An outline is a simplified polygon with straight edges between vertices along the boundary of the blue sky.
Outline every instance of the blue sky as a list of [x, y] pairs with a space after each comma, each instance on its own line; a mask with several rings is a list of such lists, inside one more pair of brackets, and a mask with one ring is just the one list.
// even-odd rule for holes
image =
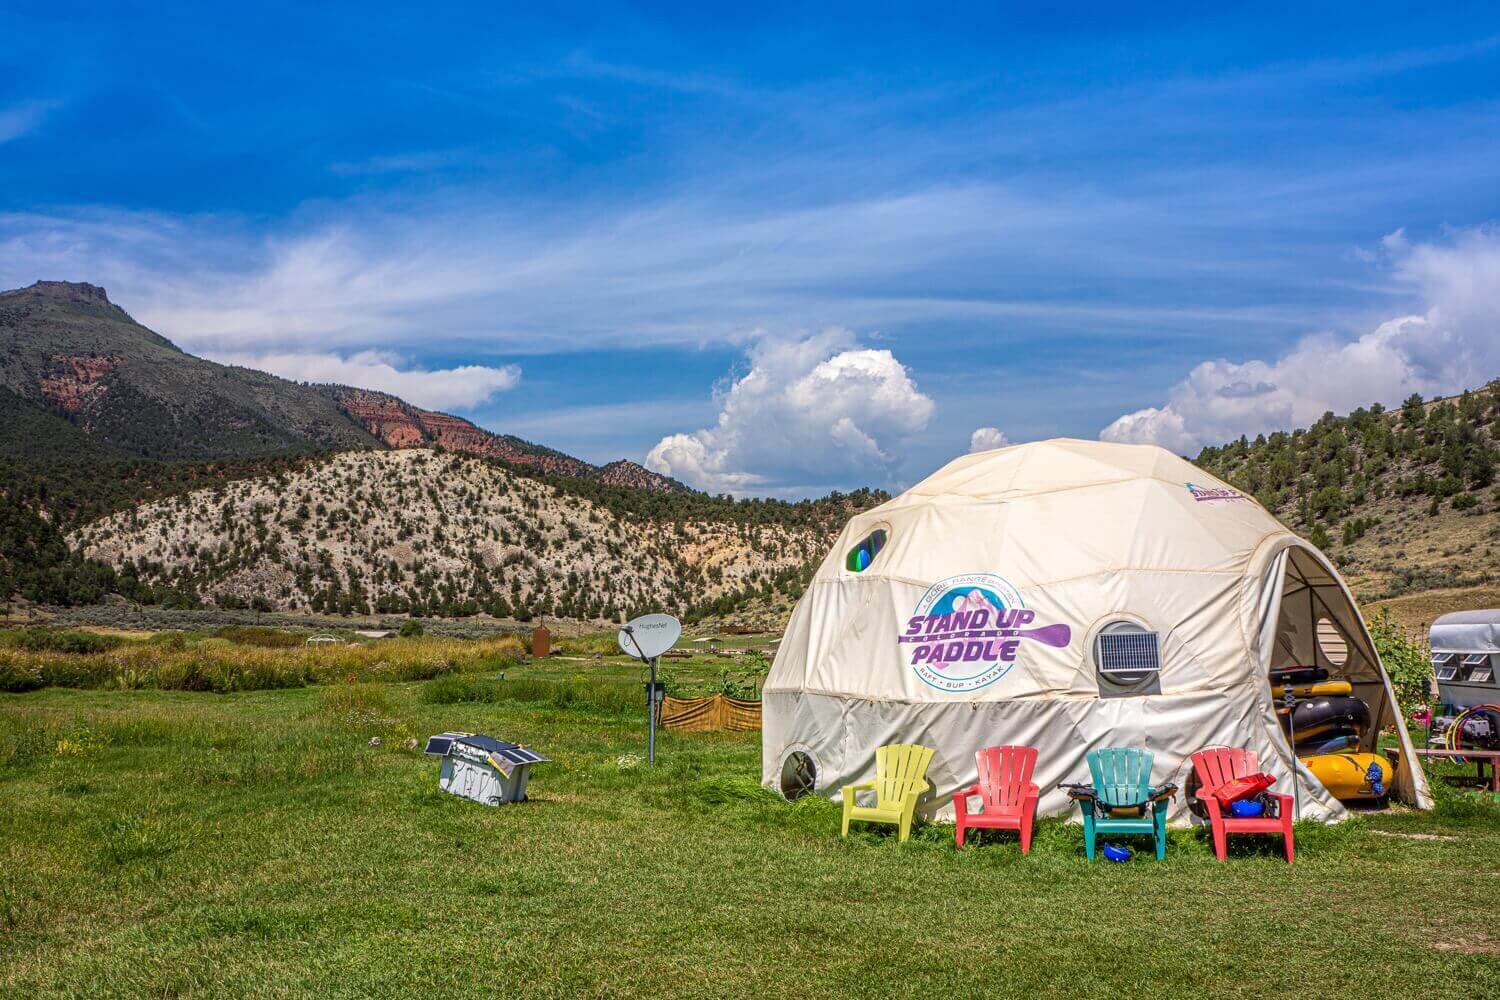
[[116, 3], [9, 6], [0, 26], [0, 286], [51, 278], [98, 281], [135, 316], [194, 352], [305, 378], [367, 382], [596, 461], [630, 456], [712, 490], [799, 495], [864, 484], [903, 486], [972, 446], [1063, 435], [1155, 442], [1181, 451], [1411, 391], [1445, 392], [1500, 375], [1500, 11], [1427, 4], [1417, 18], [1377, 4], [1201, 11], [1192, 6], [1071, 5], [1066, 12], [829, 7], [809, 21], [805, 5], [584, 7], [259, 5], [255, 10]]

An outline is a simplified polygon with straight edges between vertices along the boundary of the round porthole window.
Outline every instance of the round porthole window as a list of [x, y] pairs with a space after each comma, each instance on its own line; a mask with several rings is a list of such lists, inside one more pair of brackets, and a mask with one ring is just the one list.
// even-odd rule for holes
[[813, 792], [816, 788], [817, 772], [816, 763], [810, 754], [802, 750], [794, 750], [785, 756], [780, 777], [781, 791], [786, 799], [795, 800]]
[[1117, 696], [1156, 693], [1160, 664], [1159, 635], [1135, 621], [1121, 618], [1107, 623], [1096, 633], [1093, 644], [1093, 657], [1102, 696]]
[[847, 553], [846, 560], [846, 569], [852, 572], [861, 572], [868, 568], [885, 545], [888, 539], [888, 532], [882, 528], [873, 531]]

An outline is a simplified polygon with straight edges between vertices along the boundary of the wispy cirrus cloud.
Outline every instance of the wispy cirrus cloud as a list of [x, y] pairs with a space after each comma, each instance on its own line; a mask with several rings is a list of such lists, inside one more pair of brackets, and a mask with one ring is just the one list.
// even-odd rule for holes
[[464, 365], [443, 369], [426, 369], [412, 366], [402, 358], [384, 352], [362, 351], [347, 356], [321, 352], [286, 353], [218, 354], [213, 360], [269, 372], [296, 381], [339, 384], [388, 392], [422, 408], [438, 410], [469, 409], [487, 402], [499, 393], [515, 388], [521, 381], [521, 369], [514, 365], [498, 367]]
[[28, 101], [6, 107], [0, 108], [0, 143], [8, 142], [26, 135], [39, 129], [51, 112], [62, 106], [62, 101], [53, 99]]

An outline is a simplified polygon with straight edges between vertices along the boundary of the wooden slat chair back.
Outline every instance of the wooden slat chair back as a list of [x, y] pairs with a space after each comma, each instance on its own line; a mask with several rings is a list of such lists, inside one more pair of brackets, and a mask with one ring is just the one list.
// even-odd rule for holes
[[[921, 795], [931, 788], [924, 775], [934, 753], [931, 748], [916, 745], [896, 744], [878, 748], [876, 754], [876, 776], [874, 780], [843, 786], [843, 813], [842, 834], [847, 836], [851, 820], [898, 825], [900, 842], [908, 839], [917, 803]], [[856, 797], [859, 791], [874, 791], [876, 800], [874, 806], [859, 806]]]
[[1088, 762], [1099, 797], [1108, 805], [1122, 807], [1141, 805], [1149, 799], [1151, 791], [1151, 772], [1155, 757], [1151, 751], [1138, 748], [1104, 748], [1088, 753]]
[[1258, 757], [1253, 751], [1243, 748], [1212, 748], [1197, 752], [1191, 757], [1199, 782], [1197, 795], [1208, 817], [1216, 856], [1221, 862], [1227, 859], [1227, 837], [1229, 833], [1255, 833], [1278, 834], [1283, 837], [1285, 854], [1289, 864], [1295, 859], [1294, 820], [1294, 801], [1292, 796], [1279, 793], [1268, 793], [1276, 802], [1279, 815], [1241, 818], [1228, 814], [1213, 793], [1223, 784], [1234, 779], [1259, 773], [1261, 769]]
[[1038, 754], [1037, 748], [1007, 745], [982, 749], [976, 755], [981, 800], [986, 811], [1007, 812], [1020, 808], [1032, 787], [1032, 775]]
[[[1166, 857], [1166, 818], [1169, 794], [1164, 794], [1154, 802], [1151, 778], [1154, 755], [1143, 748], [1101, 748], [1089, 752], [1086, 757], [1098, 799], [1079, 799], [1079, 805], [1083, 815], [1086, 853], [1089, 860], [1094, 860], [1098, 833], [1108, 833], [1152, 836], [1158, 861]], [[1135, 807], [1139, 815], [1123, 816], [1111, 815], [1112, 810], [1121, 807], [1128, 809]]]
[[1253, 751], [1242, 748], [1215, 748], [1194, 754], [1192, 760], [1202, 788], [1213, 789], [1235, 778], [1246, 776], [1260, 772], [1258, 757]]
[[877, 776], [876, 781], [877, 807], [884, 807], [901, 803], [914, 792], [926, 787], [925, 773], [934, 751], [930, 748], [917, 745], [897, 744], [880, 747], [877, 752]]
[[[955, 842], [958, 847], [963, 847], [966, 830], [971, 828], [1016, 829], [1020, 835], [1022, 854], [1029, 853], [1034, 817], [1040, 790], [1031, 777], [1039, 754], [1035, 747], [1005, 745], [985, 748], [976, 752], [978, 783], [955, 793]], [[980, 799], [982, 811], [976, 814], [969, 813], [969, 801], [971, 797]]]

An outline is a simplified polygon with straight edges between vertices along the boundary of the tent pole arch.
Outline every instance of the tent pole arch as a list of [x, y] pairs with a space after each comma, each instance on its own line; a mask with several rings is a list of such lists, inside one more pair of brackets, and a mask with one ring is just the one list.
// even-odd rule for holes
[[[1425, 775], [1417, 761], [1403, 711], [1353, 595], [1326, 556], [1315, 547], [1294, 536], [1286, 535], [1266, 542], [1266, 551], [1253, 560], [1262, 589], [1260, 605], [1263, 616], [1258, 624], [1260, 665], [1267, 672], [1281, 660], [1292, 662], [1306, 658], [1300, 654], [1310, 650], [1313, 664], [1344, 672], [1357, 685], [1375, 689], [1378, 699], [1372, 707], [1372, 725], [1367, 749], [1374, 749], [1380, 731], [1388, 724], [1396, 730], [1404, 764], [1397, 772], [1394, 791], [1401, 801], [1427, 810], [1435, 805]], [[1318, 623], [1327, 620], [1347, 643], [1348, 653], [1343, 664], [1332, 664], [1317, 635]], [[1302, 622], [1308, 626], [1305, 638], [1297, 627]], [[1291, 607], [1285, 598], [1290, 593], [1297, 605]], [[1357, 676], [1360, 667], [1373, 676]], [[1297, 770], [1315, 782], [1303, 767]], [[1301, 620], [1286, 617], [1290, 611]]]

